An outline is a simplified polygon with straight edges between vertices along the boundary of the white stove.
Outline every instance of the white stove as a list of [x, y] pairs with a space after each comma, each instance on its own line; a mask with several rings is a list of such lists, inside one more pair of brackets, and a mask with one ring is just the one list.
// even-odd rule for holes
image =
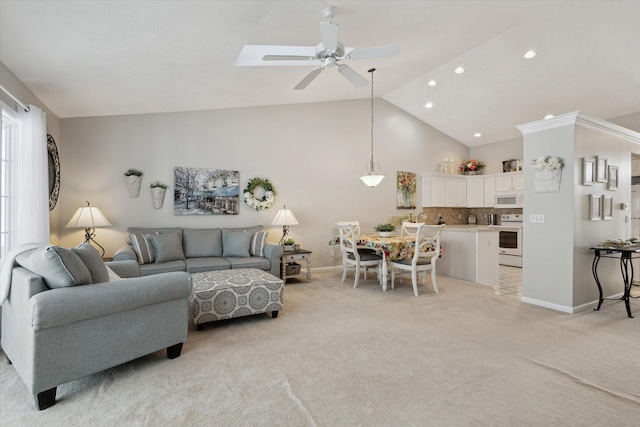
[[504, 214], [500, 216], [501, 220], [499, 225], [489, 225], [489, 227], [499, 229], [499, 263], [503, 265], [522, 267], [522, 235], [523, 221], [522, 214]]

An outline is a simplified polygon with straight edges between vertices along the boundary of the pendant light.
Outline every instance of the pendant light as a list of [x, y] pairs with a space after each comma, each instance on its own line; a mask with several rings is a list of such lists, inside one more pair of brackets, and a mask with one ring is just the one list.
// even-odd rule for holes
[[373, 78], [373, 73], [376, 69], [374, 68], [368, 70], [369, 73], [371, 73], [371, 159], [370, 159], [367, 172], [359, 178], [368, 186], [375, 187], [382, 181], [384, 177], [379, 170], [376, 173], [375, 167], [373, 151], [373, 130], [374, 122], [373, 109], [374, 105]]

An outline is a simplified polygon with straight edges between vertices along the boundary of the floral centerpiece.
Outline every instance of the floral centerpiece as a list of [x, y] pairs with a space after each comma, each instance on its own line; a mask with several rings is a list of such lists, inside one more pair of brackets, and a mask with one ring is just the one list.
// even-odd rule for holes
[[467, 174], [473, 174], [481, 172], [486, 166], [486, 164], [480, 161], [473, 159], [463, 161], [459, 168], [460, 172]]
[[552, 156], [542, 156], [535, 159], [531, 162], [531, 166], [533, 174], [534, 190], [536, 192], [558, 192], [560, 188], [561, 172], [564, 165], [563, 159]]
[[376, 225], [374, 229], [379, 233], [380, 237], [390, 237], [392, 232], [395, 230], [395, 226], [389, 223], [383, 223], [385, 224], [380, 224]]

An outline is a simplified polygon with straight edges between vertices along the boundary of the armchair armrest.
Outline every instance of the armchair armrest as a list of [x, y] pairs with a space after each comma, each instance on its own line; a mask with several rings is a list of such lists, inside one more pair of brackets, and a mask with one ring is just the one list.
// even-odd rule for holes
[[38, 294], [31, 298], [31, 322], [34, 330], [50, 328], [114, 313], [122, 312], [146, 306], [183, 298], [186, 300], [190, 296], [192, 285], [190, 274], [184, 272], [170, 272], [156, 275], [127, 279], [111, 282], [53, 289]]

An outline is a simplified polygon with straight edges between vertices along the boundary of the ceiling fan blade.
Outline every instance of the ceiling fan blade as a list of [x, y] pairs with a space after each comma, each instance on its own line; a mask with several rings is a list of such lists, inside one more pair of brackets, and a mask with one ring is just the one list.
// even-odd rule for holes
[[290, 55], [264, 55], [261, 60], [268, 61], [286, 61], [290, 60], [299, 61], [310, 61], [315, 60], [318, 58], [308, 56]]
[[347, 65], [341, 64], [338, 67], [338, 72], [341, 74], [352, 83], [357, 86], [366, 86], [370, 83], [367, 80]]
[[370, 48], [356, 49], [351, 52], [347, 57], [350, 59], [354, 60], [370, 58], [384, 57], [395, 56], [399, 54], [400, 50], [398, 46], [394, 44], [395, 45], [389, 45]]
[[330, 51], [336, 51], [338, 44], [338, 35], [339, 29], [338, 25], [328, 22], [320, 23], [321, 28], [322, 42], [324, 49]]
[[296, 90], [301, 90], [306, 88], [324, 69], [324, 67], [318, 67], [312, 71], [299, 82], [294, 88]]

